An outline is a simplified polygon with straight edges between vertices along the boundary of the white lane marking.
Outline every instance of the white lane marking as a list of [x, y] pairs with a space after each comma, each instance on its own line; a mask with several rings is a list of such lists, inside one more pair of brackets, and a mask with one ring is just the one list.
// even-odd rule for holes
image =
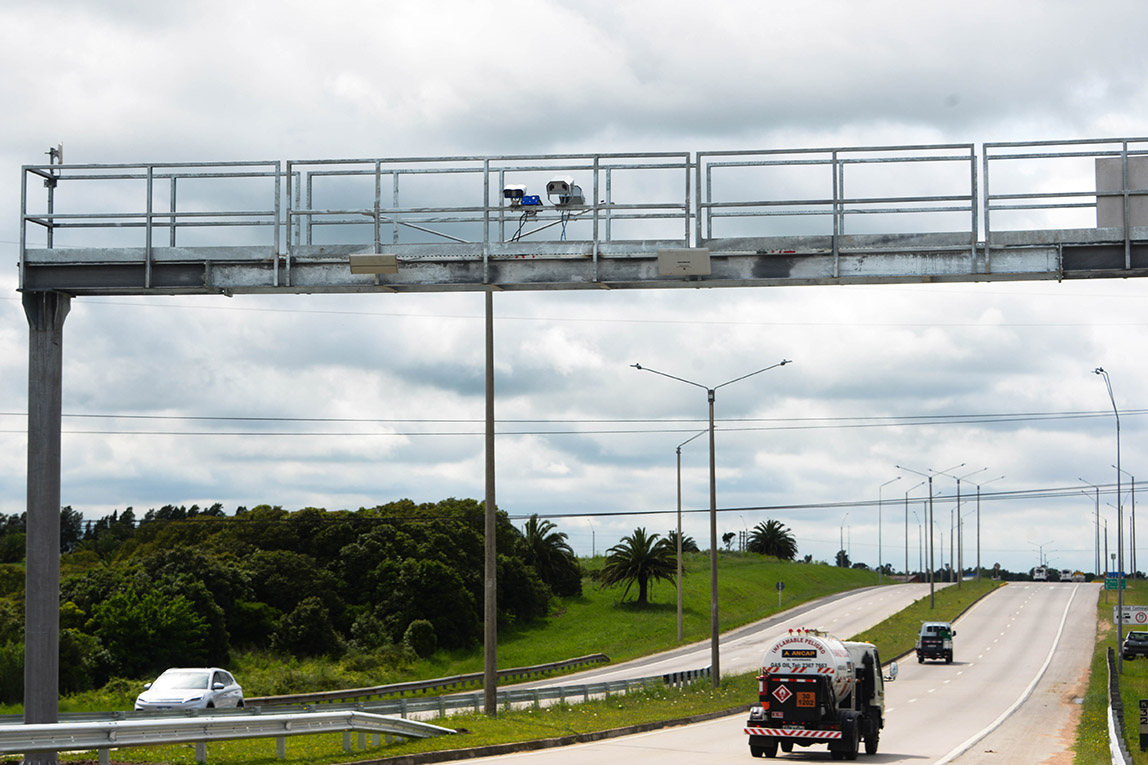
[[1079, 585], [1075, 585], [1065, 607], [1058, 629], [1043, 665], [1030, 683], [1013, 704], [985, 728], [972, 736], [935, 762], [933, 765], [943, 765], [954, 760], [996, 729], [1009, 717], [1029, 698], [1051, 663], [1053, 656], [1061, 638], [1072, 602], [1079, 589]]

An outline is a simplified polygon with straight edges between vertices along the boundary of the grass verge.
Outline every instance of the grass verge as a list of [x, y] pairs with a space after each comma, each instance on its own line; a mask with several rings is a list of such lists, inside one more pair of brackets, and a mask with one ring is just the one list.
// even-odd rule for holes
[[[1074, 749], [1077, 763], [1110, 762], [1107, 724], [1107, 682], [1106, 651], [1110, 647], [1119, 652], [1117, 626], [1113, 621], [1113, 608], [1117, 601], [1117, 592], [1106, 592], [1099, 600], [1096, 638], [1089, 682], [1085, 695], [1080, 723], [1077, 728]], [[1148, 754], [1139, 750], [1139, 722], [1138, 707], [1140, 699], [1148, 699], [1148, 660], [1123, 661], [1124, 670], [1120, 681], [1121, 695], [1125, 708], [1125, 737], [1134, 763], [1148, 764]], [[1123, 596], [1125, 605], [1148, 605], [1148, 583], [1143, 580], [1130, 580]], [[1125, 633], [1130, 628], [1126, 622]]]

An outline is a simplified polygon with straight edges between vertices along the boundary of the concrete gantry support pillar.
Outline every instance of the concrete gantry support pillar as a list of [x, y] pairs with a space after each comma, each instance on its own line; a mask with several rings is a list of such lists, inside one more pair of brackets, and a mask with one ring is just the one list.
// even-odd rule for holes
[[[61, 493], [62, 348], [64, 322], [70, 307], [70, 297], [59, 292], [24, 293], [23, 302], [30, 329], [29, 366], [27, 472], [25, 648], [25, 724], [58, 723], [59, 647], [60, 523]], [[25, 763], [38, 765], [58, 763], [56, 751], [25, 753]]]

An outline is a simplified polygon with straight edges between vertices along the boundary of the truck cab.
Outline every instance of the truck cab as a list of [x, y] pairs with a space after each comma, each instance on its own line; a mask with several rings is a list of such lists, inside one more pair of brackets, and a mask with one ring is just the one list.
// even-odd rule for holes
[[956, 634], [950, 622], [936, 622], [928, 621], [922, 623], [916, 646], [916, 654], [919, 663], [923, 663], [926, 659], [942, 659], [947, 663], [952, 663], [953, 657], [953, 638]]

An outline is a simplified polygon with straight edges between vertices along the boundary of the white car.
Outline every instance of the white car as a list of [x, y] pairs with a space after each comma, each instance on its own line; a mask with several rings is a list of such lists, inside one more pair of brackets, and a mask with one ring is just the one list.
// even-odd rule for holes
[[154, 682], [146, 684], [144, 692], [138, 695], [134, 705], [135, 710], [197, 709], [244, 707], [242, 689], [229, 672], [219, 668], [171, 668], [162, 673]]

